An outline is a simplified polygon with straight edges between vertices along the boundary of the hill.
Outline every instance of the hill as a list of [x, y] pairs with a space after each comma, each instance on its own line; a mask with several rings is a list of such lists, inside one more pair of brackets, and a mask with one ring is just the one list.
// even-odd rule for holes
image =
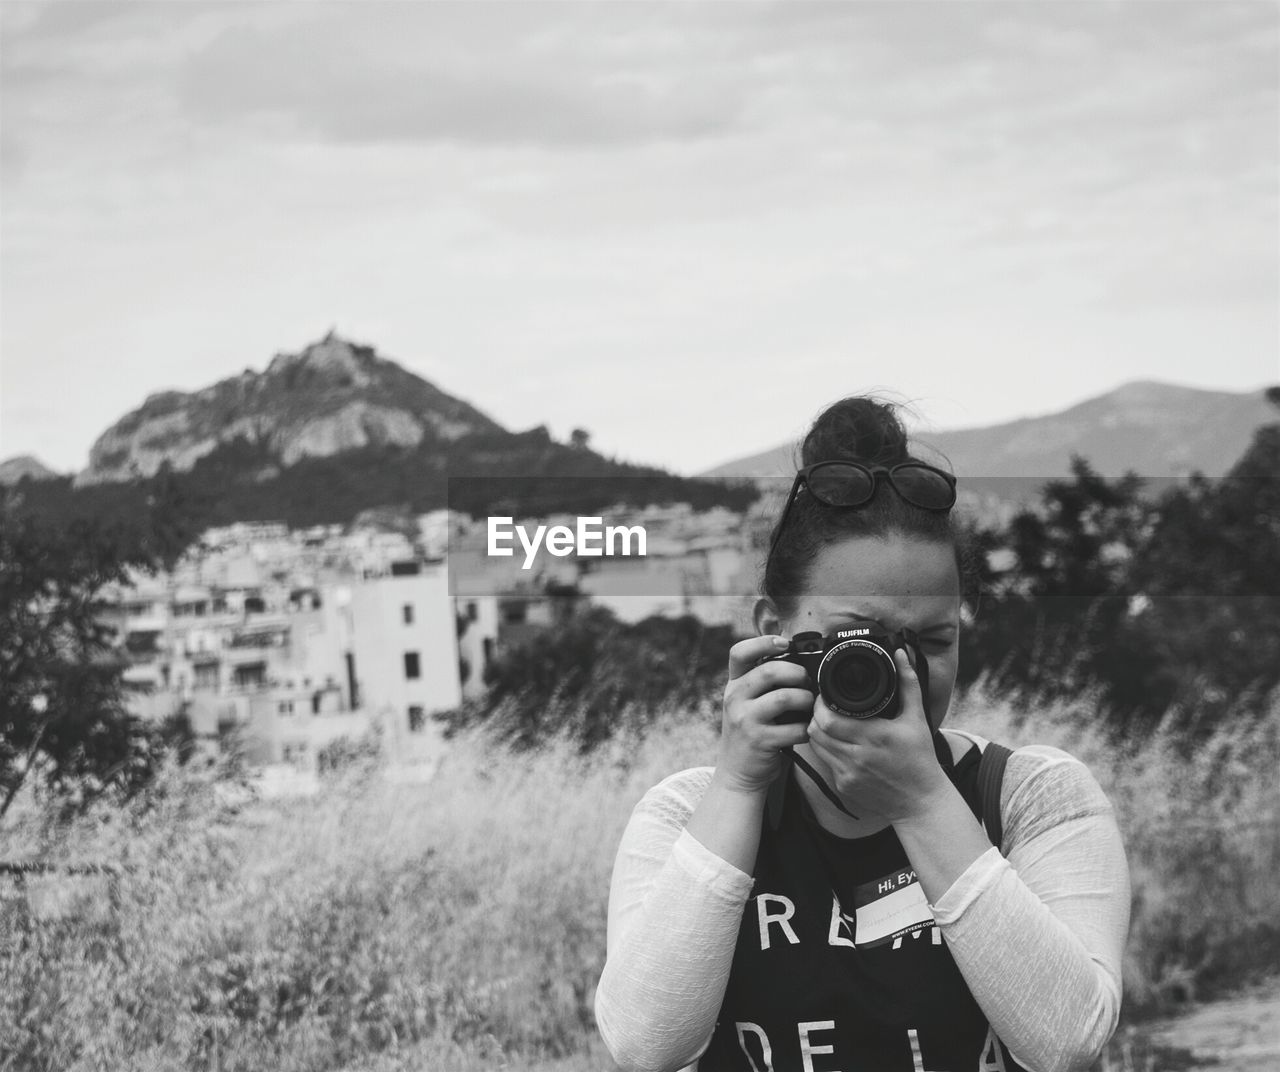
[[104, 432], [91, 447], [89, 467], [76, 478], [79, 485], [152, 476], [167, 462], [176, 471], [187, 471], [220, 446], [242, 439], [263, 446], [282, 466], [368, 447], [417, 447], [425, 443], [447, 444], [468, 435], [502, 433], [504, 429], [474, 407], [377, 354], [374, 348], [355, 344], [330, 333], [297, 354], [277, 354], [262, 374], [249, 370], [196, 392], [166, 391], [154, 394]]
[[[972, 486], [1000, 489], [1017, 498], [1047, 479], [1068, 476], [1071, 455], [1082, 454], [1101, 475], [1115, 477], [1131, 469], [1144, 477], [1171, 478], [1197, 471], [1219, 477], [1245, 452], [1255, 428], [1280, 417], [1263, 390], [1240, 393], [1204, 390], [1150, 381], [1135, 381], [1057, 412], [984, 427], [920, 434], [919, 444], [948, 460], [954, 471]], [[797, 444], [788, 443], [723, 464], [699, 475], [706, 477], [776, 477], [794, 474]]]
[[46, 466], [34, 455], [19, 455], [0, 462], [0, 485], [13, 485], [25, 478], [40, 480], [56, 478], [59, 474]]
[[295, 527], [350, 522], [365, 509], [390, 506], [417, 513], [448, 506], [477, 515], [488, 512], [532, 516], [556, 512], [595, 513], [610, 505], [688, 502], [702, 510], [718, 504], [741, 510], [757, 495], [751, 488], [678, 476], [656, 468], [622, 462], [593, 452], [584, 439], [557, 443], [543, 425], [520, 433], [509, 431], [477, 409], [375, 352], [331, 334], [297, 354], [278, 354], [261, 374], [250, 370], [195, 392], [168, 391], [154, 394], [104, 432], [93, 445], [88, 469], [76, 476], [16, 482], [23, 508], [60, 523], [87, 516], [133, 526], [156, 498], [179, 505], [207, 525], [274, 519]]

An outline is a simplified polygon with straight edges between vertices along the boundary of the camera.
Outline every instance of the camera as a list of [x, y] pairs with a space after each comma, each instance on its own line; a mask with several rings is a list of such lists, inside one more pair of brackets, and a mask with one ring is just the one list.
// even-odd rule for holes
[[[900, 631], [889, 632], [877, 621], [857, 620], [839, 626], [826, 636], [817, 632], [801, 632], [794, 636], [787, 651], [761, 661], [787, 661], [806, 668], [809, 690], [820, 695], [832, 711], [854, 718], [896, 718], [901, 712], [898, 671], [893, 659], [893, 650], [906, 644], [906, 639]], [[780, 721], [807, 721], [809, 716], [805, 714]]]

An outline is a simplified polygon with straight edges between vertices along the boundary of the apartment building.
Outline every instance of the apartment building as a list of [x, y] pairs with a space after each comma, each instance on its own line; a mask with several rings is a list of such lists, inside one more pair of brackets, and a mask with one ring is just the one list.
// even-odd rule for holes
[[[439, 757], [440, 732], [430, 715], [461, 703], [463, 674], [480, 683], [485, 660], [492, 658], [497, 632], [496, 607], [489, 601], [469, 612], [467, 655], [460, 657], [460, 622], [448, 589], [446, 566], [410, 558], [387, 562], [388, 542], [373, 541], [374, 566], [348, 562], [321, 579], [279, 568], [259, 569], [252, 555], [227, 554], [225, 546], [200, 564], [187, 563], [170, 577], [133, 576], [132, 583], [114, 592], [104, 619], [117, 630], [118, 643], [129, 664], [123, 675], [129, 706], [139, 716], [158, 719], [184, 711], [198, 739], [212, 750], [234, 732], [253, 765], [287, 764], [314, 772], [325, 748], [341, 737], [362, 737], [377, 728], [390, 758], [399, 763], [425, 763]], [[271, 531], [252, 534], [259, 540], [280, 537]]]
[[433, 713], [458, 706], [462, 699], [461, 671], [454, 601], [449, 594], [446, 565], [413, 561], [386, 575], [369, 578], [334, 590], [334, 601], [344, 622], [348, 645], [343, 656], [354, 687], [354, 705], [370, 712], [382, 726], [390, 754], [404, 762], [431, 761], [441, 748], [440, 726], [429, 718]]
[[169, 577], [136, 576], [117, 593], [105, 617], [118, 631], [120, 649], [130, 663], [123, 677], [134, 712], [155, 719], [185, 711], [197, 735], [211, 749], [234, 732], [255, 764], [315, 771], [326, 748], [342, 737], [361, 737], [376, 728], [391, 760], [429, 765], [442, 749], [439, 726], [430, 716], [483, 693], [485, 671], [501, 649], [542, 630], [562, 628], [584, 600], [608, 607], [625, 622], [654, 615], [693, 614], [710, 623], [749, 621], [749, 604], [766, 529], [763, 517], [676, 507], [650, 507], [638, 514], [603, 511], [609, 523], [644, 523], [649, 535], [646, 557], [542, 558], [533, 570], [523, 570], [521, 558], [488, 556], [483, 524], [445, 510], [419, 517], [416, 541], [401, 533], [322, 526], [296, 533], [270, 523], [245, 523], [208, 531]]

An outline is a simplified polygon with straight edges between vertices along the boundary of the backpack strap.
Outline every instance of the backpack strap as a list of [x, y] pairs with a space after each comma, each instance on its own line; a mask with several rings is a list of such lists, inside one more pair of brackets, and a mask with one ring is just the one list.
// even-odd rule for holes
[[995, 742], [988, 742], [983, 748], [977, 774], [977, 787], [981, 811], [980, 816], [991, 844], [1000, 849], [1003, 836], [1003, 827], [1000, 806], [1001, 790], [1005, 768], [1012, 750]]

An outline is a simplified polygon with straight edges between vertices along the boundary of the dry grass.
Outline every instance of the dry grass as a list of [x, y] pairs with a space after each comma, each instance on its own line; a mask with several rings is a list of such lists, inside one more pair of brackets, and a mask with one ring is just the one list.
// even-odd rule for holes
[[[84, 1070], [101, 1068], [393, 1072], [537, 1067], [542, 1072], [587, 1072], [610, 1067], [594, 1039], [590, 998], [603, 961], [608, 882], [613, 854], [631, 807], [647, 787], [674, 770], [712, 761], [715, 739], [705, 724], [670, 719], [644, 741], [621, 741], [585, 760], [562, 742], [519, 756], [496, 751], [479, 736], [458, 739], [432, 784], [395, 787], [365, 773], [332, 786], [318, 801], [235, 811], [221, 804], [207, 776], [170, 771], [149, 810], [92, 817], [56, 834], [58, 859], [112, 859], [124, 868], [110, 902], [59, 920], [33, 921], [12, 898], [0, 906], [0, 1069]], [[1130, 755], [1109, 748], [1084, 701], [1019, 716], [1010, 706], [973, 689], [952, 721], [1010, 744], [1037, 741], [1065, 748], [1088, 762], [1116, 804], [1129, 850], [1135, 890], [1133, 933], [1126, 970], [1130, 1005], [1152, 1008], [1229, 983], [1248, 955], [1261, 965], [1280, 934], [1280, 908], [1268, 891], [1280, 864], [1280, 710], [1248, 728], [1225, 728], [1187, 761], [1170, 735], [1159, 730]], [[44, 844], [56, 833], [34, 812], [4, 835], [0, 856]], [[1149, 1068], [1132, 1036], [1123, 1036], [1108, 1058], [1108, 1072]]]
[[1126, 1003], [1132, 1010], [1155, 1011], [1230, 988], [1262, 971], [1280, 969], [1280, 905], [1273, 892], [1280, 864], [1280, 702], [1273, 702], [1266, 716], [1228, 722], [1192, 750], [1166, 727], [1157, 727], [1136, 746], [1122, 751], [1110, 745], [1087, 700], [1046, 707], [1024, 715], [975, 688], [964, 697], [954, 722], [1012, 746], [1036, 742], [1060, 747], [1086, 762], [1114, 804], [1126, 846], [1133, 887], [1133, 912], [1125, 971]]

